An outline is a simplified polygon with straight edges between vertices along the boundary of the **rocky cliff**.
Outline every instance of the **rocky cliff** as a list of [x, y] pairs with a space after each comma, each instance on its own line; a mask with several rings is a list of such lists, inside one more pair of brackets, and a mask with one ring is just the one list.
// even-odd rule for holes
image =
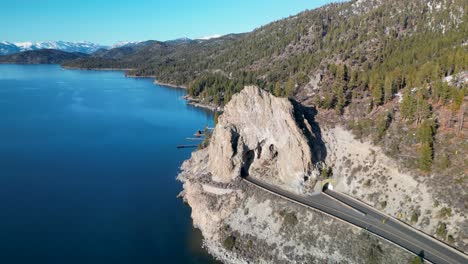
[[[250, 175], [298, 193], [309, 193], [314, 185], [327, 178], [335, 183], [338, 190], [348, 193], [374, 205], [392, 215], [401, 214], [405, 221], [411, 211], [417, 209], [421, 218], [413, 223], [431, 233], [436, 232], [438, 222], [423, 223], [423, 219], [434, 216], [437, 212], [432, 207], [434, 201], [424, 184], [399, 171], [389, 159], [370, 144], [355, 140], [351, 134], [342, 128], [318, 125], [319, 116], [313, 109], [307, 108], [285, 98], [277, 98], [256, 87], [247, 87], [236, 95], [225, 108], [211, 137], [209, 146], [193, 153], [191, 158], [184, 163], [178, 179], [182, 181], [184, 189], [181, 196], [191, 206], [193, 222], [203, 233], [207, 249], [217, 258], [228, 263], [407, 263], [412, 258], [409, 254], [366, 232], [330, 217], [285, 200], [241, 181], [242, 176]], [[458, 212], [451, 212], [452, 217], [443, 221], [450, 223], [446, 231], [452, 234], [462, 232], [466, 219]], [[462, 248], [465, 242], [461, 237], [457, 243]]]
[[314, 166], [318, 161], [313, 158], [312, 144], [317, 138], [310, 123], [305, 117], [299, 106], [295, 106], [286, 99], [277, 98], [258, 88], [251, 86], [245, 88], [242, 93], [233, 97], [232, 102], [226, 107], [225, 112], [219, 119], [219, 123], [214, 131], [211, 144], [208, 148], [208, 170], [212, 173], [214, 182], [230, 182], [241, 176], [246, 176], [250, 174], [297, 192], [303, 192], [306, 183], [315, 184], [316, 177]]

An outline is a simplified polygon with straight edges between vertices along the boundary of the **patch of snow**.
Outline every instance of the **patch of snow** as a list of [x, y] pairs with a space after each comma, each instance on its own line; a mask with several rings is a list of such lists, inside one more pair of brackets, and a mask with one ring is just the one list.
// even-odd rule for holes
[[198, 38], [198, 39], [202, 40], [206, 40], [218, 38], [222, 37], [222, 35], [218, 34], [213, 34], [215, 35], [206, 36]]
[[118, 42], [117, 42], [110, 47], [112, 48], [116, 48], [125, 46], [130, 45], [135, 45], [139, 43], [141, 43], [141, 41], [120, 41]]
[[394, 96], [398, 98], [398, 103], [401, 103], [403, 99], [403, 96], [401, 92], [399, 92], [395, 94], [396, 95]]
[[32, 42], [18, 42], [13, 44], [17, 45], [16, 46], [24, 50], [31, 48], [32, 44], [33, 46]]

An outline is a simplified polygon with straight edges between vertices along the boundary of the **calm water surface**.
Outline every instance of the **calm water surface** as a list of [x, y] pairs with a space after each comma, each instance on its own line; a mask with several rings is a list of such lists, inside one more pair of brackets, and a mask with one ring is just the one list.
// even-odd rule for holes
[[211, 259], [200, 247], [200, 234], [191, 228], [190, 209], [175, 197], [181, 190], [181, 184], [175, 180], [181, 162], [190, 156], [190, 149], [179, 150], [174, 147], [178, 144], [189, 143], [184, 140], [206, 124], [212, 124], [212, 114], [186, 105], [182, 98], [184, 91], [154, 85], [151, 80], [125, 78], [121, 72], [107, 72], [64, 70], [55, 65], [22, 66], [18, 65], [0, 65], [0, 263], [212, 263]]

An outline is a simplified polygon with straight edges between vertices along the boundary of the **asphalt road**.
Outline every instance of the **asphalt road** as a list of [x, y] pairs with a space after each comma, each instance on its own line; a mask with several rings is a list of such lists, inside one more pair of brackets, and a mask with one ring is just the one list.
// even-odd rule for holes
[[413, 253], [422, 257], [426, 260], [436, 264], [468, 264], [468, 256], [462, 252], [457, 250], [446, 244], [398, 220], [388, 216], [363, 203], [343, 194], [329, 190], [324, 191], [323, 193], [304, 196], [293, 193], [251, 177], [246, 177], [245, 180], [263, 189], [282, 197], [333, 216], [349, 223], [367, 230], [372, 233], [389, 241]]

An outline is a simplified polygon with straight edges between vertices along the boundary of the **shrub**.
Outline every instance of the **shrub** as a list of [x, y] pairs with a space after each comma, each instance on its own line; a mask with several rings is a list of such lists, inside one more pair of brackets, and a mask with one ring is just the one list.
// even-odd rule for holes
[[293, 212], [287, 212], [289, 213], [285, 213], [284, 216], [283, 223], [286, 225], [291, 226], [295, 226], [298, 222], [298, 220], [296, 214]]
[[215, 111], [214, 116], [213, 114], [214, 125], [216, 126], [217, 125], [220, 114], [218, 111]]
[[444, 170], [448, 168], [451, 164], [451, 162], [447, 154], [445, 154], [440, 158], [439, 167], [440, 169]]
[[386, 209], [387, 203], [386, 199], [384, 202], [383, 200], [380, 204], [383, 210], [385, 207]]
[[446, 223], [439, 223], [436, 231], [437, 236], [441, 237], [441, 238], [445, 239], [447, 235], [447, 227]]
[[452, 244], [456, 243], [455, 242], [455, 240], [453, 236], [454, 235], [448, 235], [448, 239], [447, 237], [449, 243]]
[[424, 263], [423, 259], [419, 256], [415, 256], [410, 263], [411, 264], [420, 264]]
[[247, 245], [250, 249], [251, 248], [253, 247], [253, 241], [252, 240], [248, 240]]
[[450, 217], [452, 214], [452, 210], [451, 208], [443, 207], [439, 212], [439, 216], [445, 218]]
[[321, 176], [324, 178], [328, 178], [332, 176], [333, 175], [332, 168], [330, 167], [325, 167], [327, 168], [323, 168], [321, 172]]
[[367, 259], [366, 263], [370, 263], [375, 264], [381, 263], [382, 249], [379, 244], [372, 243], [369, 248]]
[[376, 126], [377, 128], [377, 141], [380, 141], [384, 136], [392, 121], [393, 117], [393, 113], [389, 112], [386, 112], [378, 118]]
[[235, 245], [236, 239], [233, 235], [229, 236], [224, 240], [223, 245], [227, 250], [231, 250], [233, 249]]
[[371, 179], [367, 179], [364, 183], [365, 188], [366, 187], [370, 187], [372, 183], [372, 180]]
[[414, 212], [411, 217], [411, 222], [414, 223], [418, 222], [419, 215], [418, 214]]

